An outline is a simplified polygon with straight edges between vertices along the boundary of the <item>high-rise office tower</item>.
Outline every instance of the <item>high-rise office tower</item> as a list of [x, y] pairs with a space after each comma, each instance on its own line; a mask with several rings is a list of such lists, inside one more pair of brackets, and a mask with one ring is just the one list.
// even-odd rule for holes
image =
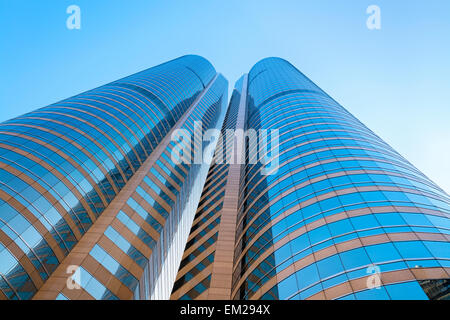
[[[209, 165], [179, 163], [171, 157], [179, 144], [171, 138], [176, 131], [194, 132], [197, 121], [202, 123], [202, 130], [221, 127], [227, 104], [228, 83], [206, 59], [196, 56], [185, 56], [59, 102], [0, 124], [0, 299], [156, 299], [169, 297]], [[192, 140], [192, 148], [200, 142], [205, 150], [215, 147], [214, 143]]]
[[[185, 56], [0, 124], [0, 299], [227, 299], [448, 299], [450, 272], [450, 200], [448, 195], [287, 61], [277, 58], [264, 59], [237, 81], [230, 102], [227, 107], [227, 82], [203, 57]], [[216, 150], [212, 164], [196, 158], [197, 148], [207, 155]], [[209, 128], [221, 132], [218, 140], [208, 136]], [[193, 152], [193, 158], [186, 157], [185, 146]]]
[[273, 154], [278, 154], [277, 167], [249, 161], [256, 148], [250, 141], [244, 146], [246, 164], [213, 164], [210, 169], [172, 294], [171, 299], [449, 299], [450, 257], [450, 200], [448, 195], [287, 61], [277, 58], [268, 58], [257, 63], [248, 74], [239, 80], [233, 93], [224, 127], [251, 130], [278, 130], [278, 142], [260, 150], [259, 159], [270, 149]]

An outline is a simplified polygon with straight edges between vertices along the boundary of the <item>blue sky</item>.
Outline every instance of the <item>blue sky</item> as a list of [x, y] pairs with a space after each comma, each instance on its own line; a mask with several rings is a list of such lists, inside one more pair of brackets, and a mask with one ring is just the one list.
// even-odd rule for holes
[[[0, 0], [0, 122], [5, 120], [128, 75], [184, 54], [193, 53], [205, 56], [232, 84], [259, 60], [268, 56], [279, 56], [290, 61], [445, 190], [450, 191], [450, 0], [409, 1], [401, 0], [308, 0], [135, 0], [131, 1], [119, 0]], [[66, 8], [73, 3], [81, 8], [81, 30], [66, 29]], [[373, 3], [381, 8], [381, 30], [368, 30], [366, 8]]]

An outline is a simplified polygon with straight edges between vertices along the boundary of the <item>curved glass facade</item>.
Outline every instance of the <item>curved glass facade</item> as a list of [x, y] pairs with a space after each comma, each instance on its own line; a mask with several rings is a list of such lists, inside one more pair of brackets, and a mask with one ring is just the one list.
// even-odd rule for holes
[[[177, 196], [191, 167], [174, 165], [170, 158], [169, 134], [175, 126], [191, 128], [193, 120], [203, 120], [205, 128], [220, 126], [219, 115], [226, 110], [227, 81], [219, 75], [208, 61], [198, 56], [185, 56], [45, 107], [0, 124], [0, 299], [31, 299], [42, 287], [46, 293], [41, 298], [50, 298], [50, 286], [56, 286], [56, 276], [52, 276], [57, 268], [64, 275], [62, 261], [80, 266], [77, 272], [83, 289], [80, 298], [110, 299], [128, 297], [139, 288], [138, 282], [155, 246], [159, 243], [161, 231], [166, 221], [173, 213]], [[80, 243], [96, 234], [97, 225], [103, 226], [102, 237], [88, 246]], [[86, 259], [75, 259], [75, 252], [84, 254]], [[71, 293], [61, 294], [57, 298], [67, 298]], [[135, 190], [133, 195], [125, 196], [129, 189]], [[94, 277], [100, 267], [102, 276]], [[117, 279], [107, 281], [105, 274]]]
[[[450, 200], [448, 195], [287, 61], [277, 58], [268, 58], [257, 63], [249, 73], [248, 82], [247, 127], [255, 129], [279, 129], [279, 168], [266, 175], [261, 173], [263, 166], [259, 164], [246, 164], [241, 179], [238, 220], [237, 224], [232, 299], [428, 299], [421, 285], [423, 279], [448, 279], [450, 268]], [[370, 289], [372, 281], [378, 289]]]
[[[259, 62], [237, 82], [227, 108], [228, 82], [208, 61], [190, 54], [40, 109], [0, 124], [0, 299], [319, 299], [447, 299], [449, 294], [450, 264], [450, 197], [380, 138], [287, 61], [279, 58], [267, 58]], [[229, 153], [223, 159], [223, 150], [235, 150], [235, 138], [227, 135], [228, 130], [277, 131], [279, 144], [269, 143], [269, 151], [257, 144], [243, 144], [247, 163], [229, 163]], [[191, 150], [217, 150], [214, 163], [179, 163], [173, 158], [188, 144]], [[222, 139], [194, 138], [198, 123], [203, 134], [210, 129], [221, 129]], [[261, 158], [277, 156], [278, 167], [248, 161], [256, 153]], [[172, 138], [178, 129], [188, 133], [195, 139], [177, 141]]]

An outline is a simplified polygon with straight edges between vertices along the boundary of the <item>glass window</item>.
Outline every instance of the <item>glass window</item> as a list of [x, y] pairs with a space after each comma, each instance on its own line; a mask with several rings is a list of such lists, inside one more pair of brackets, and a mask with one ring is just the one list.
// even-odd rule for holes
[[415, 280], [411, 282], [401, 283], [396, 284], [386, 285], [386, 289], [392, 300], [429, 300], [427, 296], [424, 292], [421, 287]]
[[311, 244], [315, 244], [315, 243], [323, 241], [331, 237], [331, 235], [330, 233], [327, 225], [325, 225], [310, 231], [309, 232], [308, 234], [311, 242]]
[[450, 242], [443, 242], [423, 241], [424, 244], [428, 249], [431, 253], [433, 257], [438, 258], [450, 259]]
[[305, 290], [300, 293], [300, 299], [303, 300], [304, 300], [323, 290], [322, 284], [320, 283], [317, 284]]
[[321, 279], [324, 279], [337, 274], [343, 271], [344, 271], [342, 264], [338, 255], [333, 255], [333, 256], [323, 259], [317, 262], [317, 265]]
[[426, 258], [431, 257], [430, 253], [421, 241], [407, 241], [403, 242], [396, 242], [395, 245], [398, 250], [402, 256], [406, 259]]
[[341, 259], [346, 270], [349, 270], [363, 266], [371, 264], [371, 262], [364, 249], [365, 248], [359, 248], [351, 250], [340, 253]]
[[392, 243], [383, 243], [385, 244], [381, 244], [370, 246], [366, 246], [365, 248], [367, 252], [373, 263], [381, 263], [389, 261], [401, 259], [401, 258], [396, 249]]
[[378, 222], [374, 217], [373, 215], [366, 215], [362, 216], [354, 217], [350, 218], [351, 223], [352, 223], [356, 230], [359, 230], [372, 228], [379, 227], [379, 223]]
[[426, 215], [421, 214], [401, 213], [402, 218], [405, 220], [408, 225], [417, 226], [433, 226], [433, 224], [424, 216]]
[[370, 289], [355, 293], [356, 299], [359, 300], [389, 300], [389, 297], [384, 287], [378, 287], [380, 288], [376, 288]]
[[381, 225], [386, 226], [392, 226], [405, 225], [405, 222], [402, 218], [399, 213], [383, 213], [381, 214], [375, 214], [375, 216], [381, 224]]
[[302, 269], [297, 272], [298, 277], [299, 287], [301, 289], [303, 289], [320, 280], [316, 265], [312, 264]]
[[354, 231], [352, 226], [348, 219], [344, 219], [346, 220], [342, 220], [329, 224], [328, 225], [330, 230], [333, 236], [336, 236]]
[[282, 281], [278, 284], [279, 298], [281, 300], [285, 300], [298, 291], [298, 286], [296, 278], [296, 274], [295, 273], [290, 276]]

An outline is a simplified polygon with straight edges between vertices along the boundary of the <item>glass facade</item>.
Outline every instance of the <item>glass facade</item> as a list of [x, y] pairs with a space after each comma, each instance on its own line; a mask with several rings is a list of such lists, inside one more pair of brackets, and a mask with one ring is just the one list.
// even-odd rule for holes
[[[224, 205], [229, 179], [235, 179], [228, 164], [212, 165], [207, 180], [171, 298], [176, 299], [210, 299], [216, 272], [222, 275], [225, 268], [232, 272], [231, 280], [225, 277], [217, 283], [222, 296], [238, 300], [257, 299], [268, 300], [339, 299], [343, 300], [400, 299], [418, 300], [437, 299], [448, 299], [448, 283], [450, 271], [450, 197], [375, 134], [287, 61], [277, 58], [267, 58], [257, 63], [248, 74], [238, 81], [229, 106], [228, 117], [235, 121], [225, 122], [224, 129], [236, 129], [240, 120], [245, 130], [278, 130], [278, 144], [269, 143], [269, 149], [246, 142], [244, 149], [246, 160], [238, 175], [236, 205], [237, 216], [232, 234], [221, 226], [226, 216], [230, 216]], [[232, 258], [217, 260], [217, 254], [228, 248], [219, 246], [222, 231], [234, 241]], [[260, 159], [278, 154], [278, 167], [272, 167], [260, 161], [255, 163], [248, 160], [257, 152]], [[244, 104], [245, 116], [238, 120], [238, 104]]]
[[[248, 82], [247, 127], [257, 129], [279, 129], [279, 166], [267, 175], [262, 174], [262, 164], [246, 164], [241, 180], [238, 219], [237, 224], [232, 299], [428, 299], [418, 280], [450, 278], [450, 200], [448, 195], [287, 61], [277, 58], [268, 58], [257, 63], [250, 72]], [[369, 289], [372, 280], [378, 289]]]
[[215, 157], [211, 165], [202, 193], [185, 248], [183, 256], [172, 292], [171, 299], [176, 299], [189, 300], [206, 298], [211, 281], [211, 277], [215, 254], [216, 246], [224, 201], [226, 185], [228, 180], [229, 166], [225, 158], [227, 153], [218, 150], [225, 150], [233, 144], [233, 139], [227, 139], [226, 131], [235, 129], [237, 120], [239, 104], [242, 93], [242, 78], [236, 85], [233, 91], [221, 132], [221, 137], [218, 141]]
[[[358, 300], [383, 299], [449, 300], [450, 260], [450, 197], [386, 143], [287, 61], [279, 58], [263, 59], [237, 81], [228, 105], [228, 82], [208, 61], [190, 54], [40, 109], [0, 124], [0, 299], [218, 299], [325, 299]], [[269, 143], [267, 148], [247, 142], [243, 146], [246, 163], [227, 163], [236, 138], [225, 133], [235, 130], [278, 131], [278, 144]], [[173, 158], [182, 146], [216, 152], [213, 163], [186, 163]], [[173, 140], [173, 135], [178, 129], [193, 135], [200, 121], [202, 133], [215, 128], [223, 134], [220, 139]], [[248, 161], [256, 152], [259, 159], [277, 156], [279, 166], [269, 166], [260, 161]]]
[[[169, 192], [173, 191], [173, 199], [168, 199], [167, 204], [170, 209], [166, 222], [160, 233], [159, 241], [153, 249], [153, 253], [144, 271], [145, 275], [142, 279], [143, 288], [148, 288], [148, 292], [144, 291], [135, 297], [143, 299], [168, 299], [176, 276], [177, 267], [180, 263], [183, 251], [196, 210], [209, 167], [209, 163], [187, 165], [182, 163], [181, 166], [187, 167], [188, 173], [177, 177], [173, 175], [173, 183], [169, 180], [164, 180], [164, 185], [169, 186]], [[221, 126], [226, 108], [226, 100], [227, 82], [221, 75], [195, 107], [192, 113], [180, 128], [193, 133], [195, 122], [203, 124], [203, 131], [213, 128], [217, 129]], [[191, 150], [195, 150], [195, 144], [202, 144], [202, 149], [206, 152], [216, 144], [209, 141], [197, 141], [193, 138]], [[177, 146], [172, 140], [165, 150], [167, 156], [173, 154], [172, 149]], [[160, 173], [155, 175], [154, 181], [164, 179], [164, 169]], [[170, 159], [163, 154], [160, 160], [166, 159], [171, 162], [173, 167], [176, 167]], [[169, 182], [179, 190], [171, 190]], [[183, 184], [178, 180], [184, 180]]]
[[[45, 299], [124, 299], [145, 297], [144, 292], [153, 290], [152, 283], [158, 278], [170, 278], [170, 272], [160, 270], [176, 237], [187, 237], [189, 229], [179, 227], [180, 223], [190, 225], [189, 216], [195, 213], [192, 203], [188, 205], [186, 194], [201, 192], [205, 177], [201, 177], [202, 166], [176, 165], [171, 158], [172, 144], [170, 134], [177, 127], [193, 131], [194, 121], [203, 121], [203, 130], [221, 126], [227, 103], [227, 82], [206, 59], [196, 56], [185, 56], [10, 120], [0, 124], [0, 299], [29, 299], [33, 297]], [[142, 279], [144, 272], [155, 258], [160, 265], [151, 282]], [[80, 290], [71, 290], [64, 280], [74, 272], [71, 278], [74, 285], [82, 286]]]

